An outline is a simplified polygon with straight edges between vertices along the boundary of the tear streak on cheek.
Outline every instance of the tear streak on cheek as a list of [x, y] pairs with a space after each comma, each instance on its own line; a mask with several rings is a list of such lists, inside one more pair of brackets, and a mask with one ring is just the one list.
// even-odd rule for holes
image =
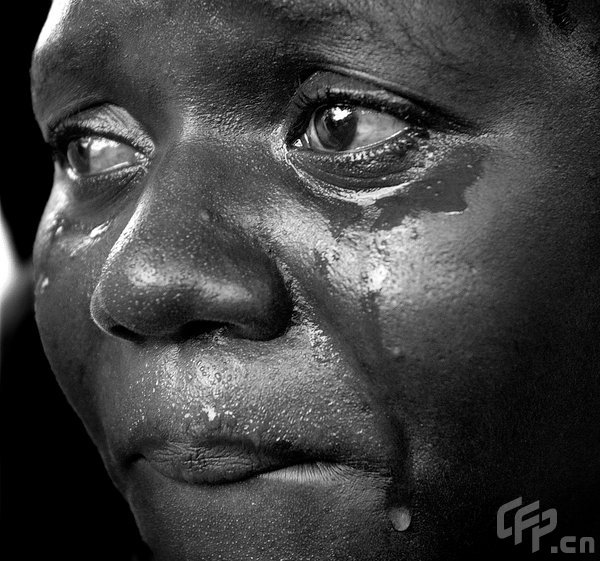
[[414, 217], [424, 212], [452, 214], [462, 212], [467, 209], [466, 193], [469, 188], [481, 179], [483, 164], [486, 154], [485, 149], [468, 147], [460, 147], [451, 152], [441, 164], [435, 167], [421, 179], [410, 185], [406, 189], [394, 195], [380, 199], [373, 204], [381, 212], [371, 227], [371, 231], [384, 230], [390, 230], [403, 224], [407, 217]]
[[92, 227], [69, 219], [59, 212], [45, 219], [45, 226], [38, 234], [36, 245], [35, 272], [35, 293], [36, 297], [43, 295], [49, 287], [53, 277], [58, 270], [66, 268], [65, 259], [70, 260], [84, 255], [95, 244], [100, 241], [109, 229], [112, 223], [112, 219]]
[[78, 254], [87, 250], [94, 244], [98, 242], [107, 231], [113, 220], [109, 220], [104, 222], [90, 230], [88, 234], [83, 236], [78, 242], [74, 243], [69, 253], [69, 257], [74, 257]]

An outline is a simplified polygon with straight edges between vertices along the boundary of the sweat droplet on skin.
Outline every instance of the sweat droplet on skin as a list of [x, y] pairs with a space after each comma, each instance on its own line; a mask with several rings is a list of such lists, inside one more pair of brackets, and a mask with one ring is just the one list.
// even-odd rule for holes
[[372, 292], [377, 292], [381, 290], [388, 275], [388, 271], [384, 265], [380, 264], [376, 268], [369, 272], [368, 276], [368, 280], [369, 290]]
[[110, 219], [109, 221], [105, 222], [106, 223], [101, 224], [90, 231], [89, 236], [89, 238], [94, 239], [100, 236], [105, 233], [108, 229], [111, 223]]
[[65, 222], [64, 218], [60, 217], [55, 217], [52, 222], [49, 229], [50, 235], [50, 240], [53, 241], [64, 233], [64, 226]]
[[210, 422], [215, 421], [213, 420], [217, 417], [217, 413], [214, 408], [210, 406], [207, 406], [202, 408], [203, 412], [207, 413], [208, 421]]
[[73, 247], [69, 255], [69, 257], [73, 258], [79, 253], [87, 249], [94, 243], [96, 243], [97, 239], [103, 235], [109, 228], [113, 220], [109, 220], [92, 229], [89, 233], [86, 238], [85, 238], [75, 245]]
[[38, 294], [42, 294], [48, 286], [49, 285], [49, 281], [48, 277], [44, 276], [39, 279], [37, 285], [37, 292]]
[[392, 508], [388, 511], [388, 515], [390, 519], [395, 530], [402, 532], [407, 530], [409, 528], [411, 521], [411, 514], [407, 507], [398, 507], [396, 508]]

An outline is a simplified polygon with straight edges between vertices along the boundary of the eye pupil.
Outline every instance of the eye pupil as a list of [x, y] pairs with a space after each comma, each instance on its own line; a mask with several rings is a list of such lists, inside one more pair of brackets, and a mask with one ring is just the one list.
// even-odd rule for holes
[[342, 105], [334, 105], [336, 106], [323, 107], [314, 112], [314, 123], [315, 131], [322, 146], [327, 149], [341, 151], [348, 149], [351, 145], [356, 135], [358, 123], [358, 117], [357, 113], [353, 108]]

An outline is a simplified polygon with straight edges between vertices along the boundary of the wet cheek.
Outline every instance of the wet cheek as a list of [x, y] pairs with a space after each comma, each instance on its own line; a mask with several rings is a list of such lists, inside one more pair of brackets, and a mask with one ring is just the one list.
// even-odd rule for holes
[[501, 327], [494, 313], [494, 288], [481, 281], [476, 262], [466, 250], [464, 216], [431, 214], [418, 217], [405, 217], [401, 225], [373, 232], [367, 228], [360, 232], [348, 233], [320, 251], [317, 270], [324, 284], [322, 291], [337, 305], [329, 311], [330, 317], [337, 318], [344, 340], [352, 343], [362, 356], [376, 371], [396, 376], [402, 372], [397, 381], [408, 380], [408, 370], [414, 373], [416, 388], [424, 366], [441, 379], [447, 370], [456, 367], [477, 353], [476, 341], [491, 343]]
[[96, 355], [102, 340], [101, 333], [92, 322], [89, 310], [90, 298], [96, 278], [107, 250], [103, 242], [108, 228], [103, 224], [99, 230], [97, 225], [90, 225], [71, 220], [62, 214], [54, 213], [45, 216], [38, 232], [35, 251], [35, 299], [36, 319], [46, 354], [62, 389], [80, 414], [87, 416], [90, 408], [89, 391], [93, 382], [93, 368], [99, 366], [88, 358]]
[[[324, 286], [321, 290], [334, 303], [330, 313], [333, 317], [348, 315], [339, 322], [346, 333], [364, 349], [368, 346], [378, 360], [382, 351], [393, 356], [403, 352], [402, 346], [424, 345], [423, 354], [431, 347], [429, 327], [441, 326], [452, 334], [457, 315], [445, 321], [445, 305], [470, 290], [473, 277], [472, 266], [460, 256], [465, 247], [470, 197], [482, 180], [487, 149], [483, 147], [458, 147], [449, 152], [444, 162], [425, 172], [421, 178], [403, 186], [395, 193], [363, 200], [363, 204], [341, 203], [323, 214], [329, 216], [328, 234], [315, 245], [313, 270]], [[390, 324], [394, 325], [394, 330], [387, 329]]]

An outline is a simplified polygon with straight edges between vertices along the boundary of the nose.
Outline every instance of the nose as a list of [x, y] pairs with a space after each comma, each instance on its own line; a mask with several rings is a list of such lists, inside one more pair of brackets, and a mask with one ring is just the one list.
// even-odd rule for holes
[[185, 337], [225, 327], [235, 336], [256, 340], [269, 340], [281, 334], [290, 321], [292, 306], [290, 297], [278, 268], [259, 243], [246, 232], [207, 208], [210, 197], [200, 195], [207, 186], [192, 181], [180, 157], [149, 182], [132, 216], [109, 253], [91, 298], [91, 314], [94, 321], [102, 330], [114, 336], [137, 341], [152, 337]]

